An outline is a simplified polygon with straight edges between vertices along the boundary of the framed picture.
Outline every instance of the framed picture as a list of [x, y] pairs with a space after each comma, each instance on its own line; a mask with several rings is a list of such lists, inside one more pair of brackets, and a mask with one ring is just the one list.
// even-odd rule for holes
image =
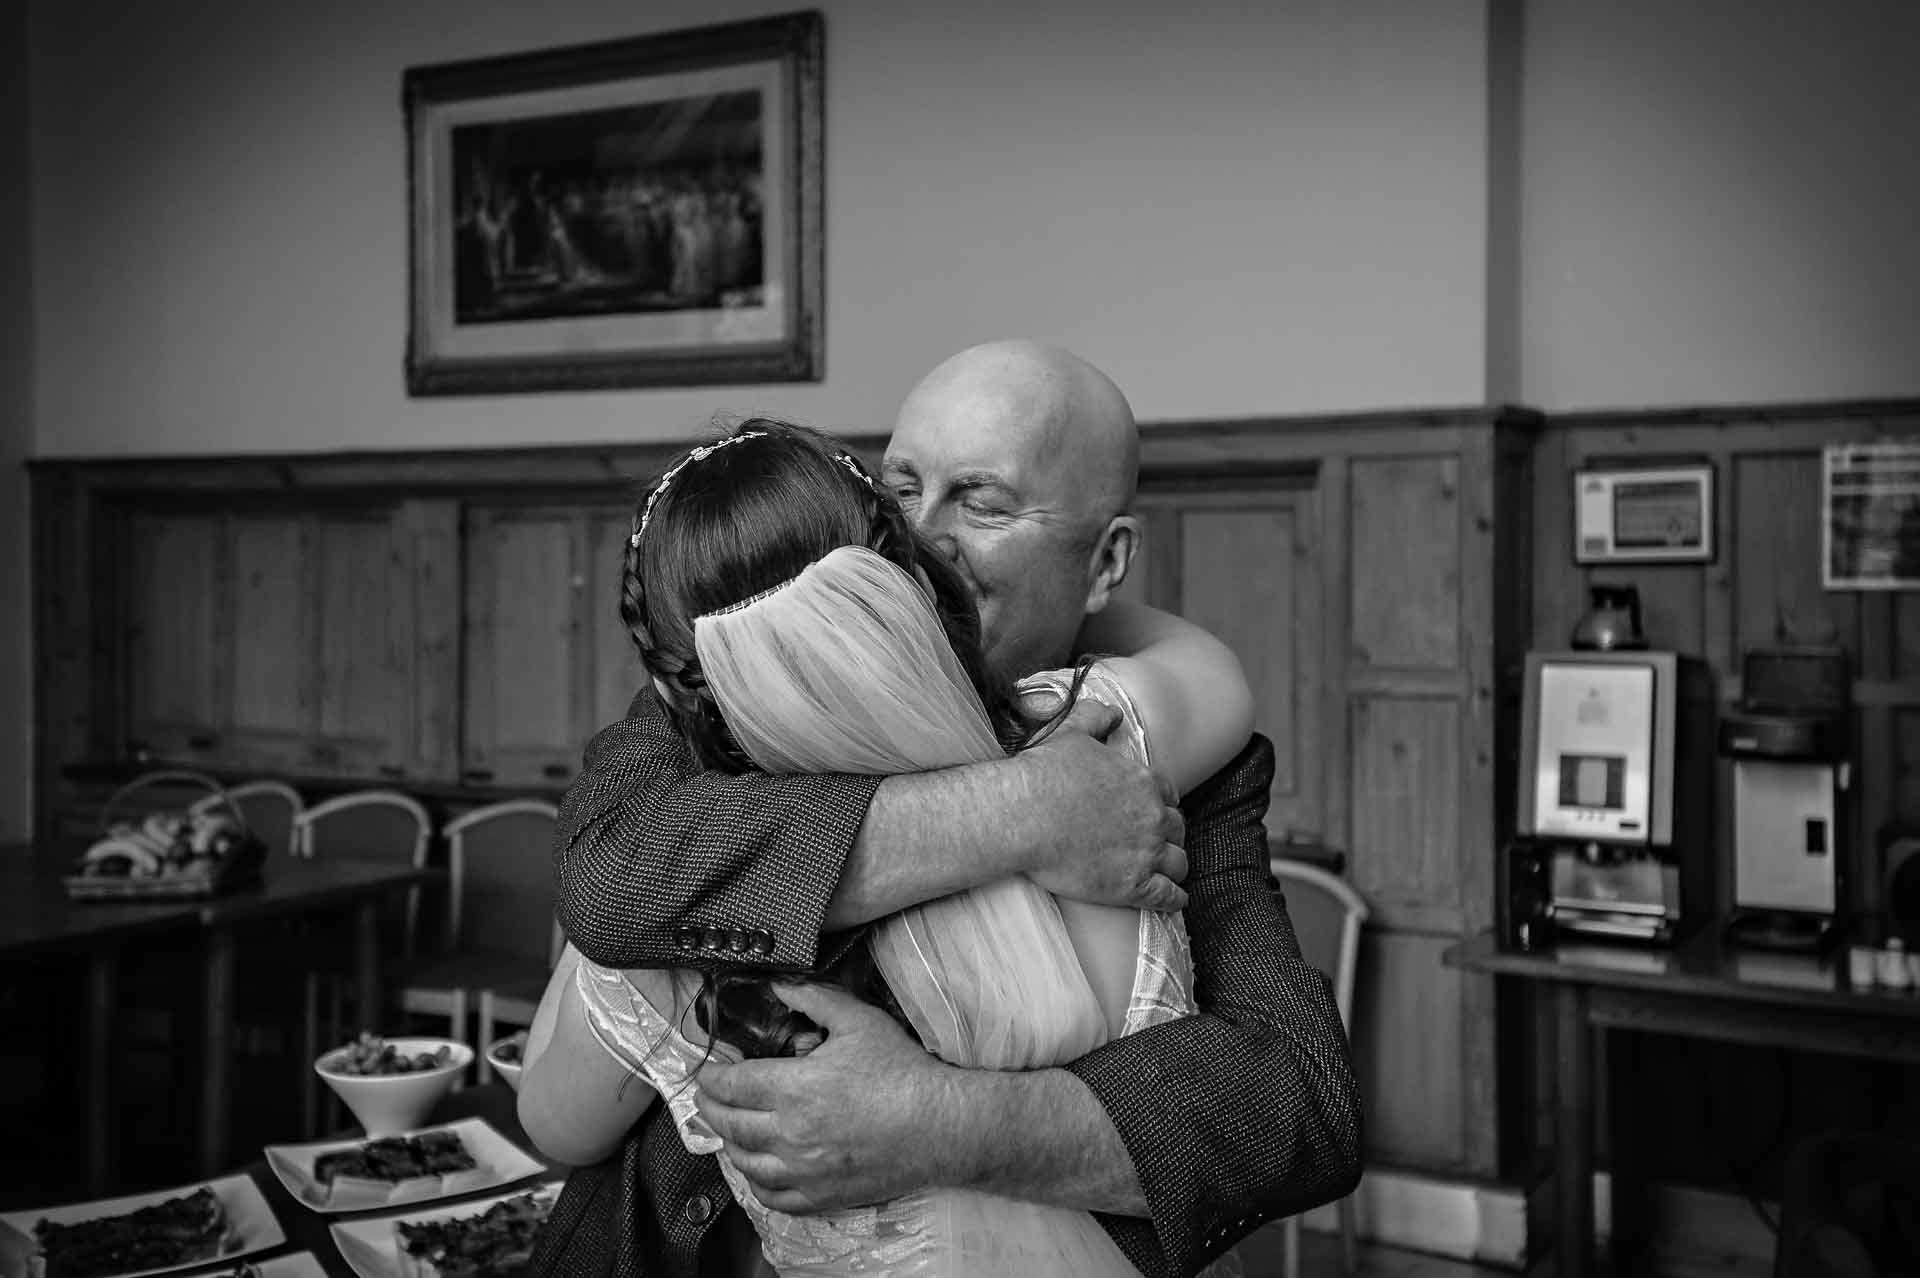
[[409, 393], [431, 395], [819, 380], [823, 370], [822, 19], [809, 11], [632, 39], [407, 70], [404, 82], [409, 171], [410, 261]]

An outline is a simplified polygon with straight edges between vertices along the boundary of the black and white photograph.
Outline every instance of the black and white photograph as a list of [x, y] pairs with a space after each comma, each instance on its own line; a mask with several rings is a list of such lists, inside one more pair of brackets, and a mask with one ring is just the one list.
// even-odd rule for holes
[[0, 6], [0, 1221], [1, 1278], [1920, 1278], [1920, 0], [328, 0], [21, 0]]

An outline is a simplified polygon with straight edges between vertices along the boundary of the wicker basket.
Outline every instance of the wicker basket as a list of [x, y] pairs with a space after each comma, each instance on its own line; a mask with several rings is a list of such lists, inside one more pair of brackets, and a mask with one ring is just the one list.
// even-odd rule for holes
[[123, 819], [118, 810], [129, 797], [156, 784], [182, 782], [202, 787], [221, 800], [239, 829], [239, 839], [223, 856], [199, 860], [188, 867], [171, 867], [163, 874], [148, 876], [72, 873], [62, 879], [70, 899], [119, 902], [208, 898], [258, 881], [265, 858], [265, 844], [249, 830], [243, 811], [218, 781], [204, 774], [186, 770], [161, 770], [141, 775], [119, 789], [104, 803], [99, 823], [102, 838], [108, 837], [114, 825]]

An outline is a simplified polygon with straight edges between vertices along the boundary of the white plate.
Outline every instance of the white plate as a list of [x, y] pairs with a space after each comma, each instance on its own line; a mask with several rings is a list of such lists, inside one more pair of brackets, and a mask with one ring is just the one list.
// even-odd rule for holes
[[107, 1216], [127, 1214], [142, 1207], [192, 1193], [203, 1185], [211, 1188], [224, 1207], [235, 1244], [218, 1260], [201, 1259], [174, 1265], [115, 1273], [111, 1278], [123, 1278], [205, 1267], [278, 1246], [287, 1239], [264, 1196], [248, 1175], [236, 1174], [155, 1192], [9, 1213], [0, 1216], [0, 1273], [9, 1278], [27, 1278], [30, 1260], [37, 1252], [32, 1229], [41, 1218], [64, 1224]]
[[342, 1222], [330, 1226], [330, 1231], [342, 1256], [360, 1278], [404, 1278], [394, 1227], [399, 1222], [415, 1223], [481, 1215], [494, 1204], [527, 1192], [540, 1192], [556, 1198], [564, 1181], [555, 1180], [518, 1189], [512, 1192], [427, 1210], [419, 1210]]
[[320, 1155], [360, 1147], [376, 1137], [314, 1143], [268, 1146], [264, 1152], [270, 1168], [297, 1201], [316, 1212], [331, 1213], [375, 1210], [418, 1202], [427, 1202], [506, 1185], [547, 1171], [546, 1166], [507, 1139], [483, 1119], [476, 1117], [400, 1134], [413, 1137], [436, 1131], [455, 1131], [478, 1164], [476, 1169], [442, 1176], [418, 1178], [389, 1186], [356, 1181], [351, 1187], [323, 1187], [313, 1178], [313, 1169]]
[[311, 1252], [304, 1251], [266, 1260], [247, 1262], [241, 1261], [228, 1268], [192, 1275], [191, 1278], [230, 1278], [239, 1271], [242, 1264], [251, 1263], [257, 1278], [327, 1278], [326, 1272]]

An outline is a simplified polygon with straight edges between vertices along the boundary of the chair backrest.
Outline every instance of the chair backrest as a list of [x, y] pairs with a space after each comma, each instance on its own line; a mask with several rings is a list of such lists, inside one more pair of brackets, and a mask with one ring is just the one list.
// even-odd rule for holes
[[[239, 809], [248, 830], [263, 841], [270, 854], [295, 855], [295, 829], [298, 817], [305, 805], [299, 793], [288, 784], [274, 780], [256, 780], [225, 788], [227, 795]], [[225, 801], [218, 795], [207, 795], [191, 805], [194, 812], [225, 807]]]
[[1271, 871], [1280, 884], [1289, 915], [1306, 961], [1327, 975], [1333, 986], [1336, 1003], [1343, 1022], [1351, 1030], [1352, 1003], [1361, 927], [1370, 913], [1367, 904], [1346, 881], [1316, 866], [1275, 855], [1270, 862]]
[[[358, 860], [397, 861], [421, 868], [427, 864], [433, 823], [425, 808], [414, 798], [398, 791], [376, 789], [351, 792], [330, 798], [295, 815], [295, 854], [308, 859], [323, 857]], [[400, 940], [403, 952], [412, 953], [420, 908], [420, 890], [416, 887], [405, 893]]]
[[551, 802], [518, 798], [466, 812], [443, 828], [447, 840], [450, 884], [449, 932], [452, 945], [481, 943], [488, 949], [523, 954], [552, 966], [559, 932], [554, 918], [551, 850], [558, 811]]

